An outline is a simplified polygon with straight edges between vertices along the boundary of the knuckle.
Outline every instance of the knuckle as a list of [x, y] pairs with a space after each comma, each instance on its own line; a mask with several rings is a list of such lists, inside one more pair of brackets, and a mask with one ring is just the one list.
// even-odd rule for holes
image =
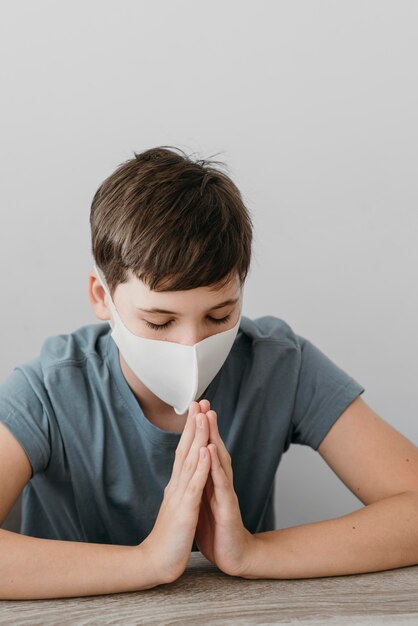
[[194, 498], [200, 494], [201, 488], [199, 484], [194, 481], [190, 482], [186, 490], [186, 493], [190, 496], [188, 497]]
[[231, 464], [232, 464], [232, 458], [225, 444], [224, 445], [224, 456], [228, 463]]
[[209, 423], [207, 419], [208, 418], [205, 418], [203, 423], [203, 427], [198, 430], [197, 433], [197, 438], [201, 440], [207, 439], [209, 435], [210, 428], [209, 427]]
[[221, 485], [223, 489], [227, 489], [229, 486], [229, 481], [227, 477], [221, 477], [220, 479]]
[[183, 465], [183, 469], [187, 472], [189, 472], [193, 470], [194, 466], [194, 461], [189, 455], [185, 460]]

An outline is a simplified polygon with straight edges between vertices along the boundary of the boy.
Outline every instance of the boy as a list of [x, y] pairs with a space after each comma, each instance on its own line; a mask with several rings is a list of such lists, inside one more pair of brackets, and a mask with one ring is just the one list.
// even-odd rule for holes
[[[227, 574], [249, 578], [326, 576], [391, 568], [418, 562], [418, 449], [372, 411], [360, 397], [364, 388], [282, 320], [270, 315], [253, 320], [242, 315], [243, 289], [251, 258], [252, 221], [236, 186], [222, 171], [161, 146], [135, 155], [104, 181], [93, 198], [90, 218], [94, 266], [89, 278], [89, 298], [100, 323], [83, 326], [72, 333], [46, 339], [38, 358], [15, 368], [0, 387], [0, 524], [4, 520], [23, 488], [21, 534], [0, 530], [0, 598], [37, 598], [87, 595], [144, 589], [175, 580], [186, 568], [191, 549], [200, 551]], [[276, 531], [273, 505], [274, 479], [281, 457], [292, 442], [307, 445], [317, 450], [366, 507], [336, 519]]]

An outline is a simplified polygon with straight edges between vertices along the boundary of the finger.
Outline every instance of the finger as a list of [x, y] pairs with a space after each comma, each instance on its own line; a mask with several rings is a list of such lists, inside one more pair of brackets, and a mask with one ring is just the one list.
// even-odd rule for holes
[[[200, 503], [200, 508], [198, 521], [198, 525], [202, 525], [206, 528], [210, 522], [210, 512], [211, 514], [210, 506], [205, 497], [205, 486], [202, 491], [202, 497]], [[207, 449], [207, 454], [210, 460], [210, 454]], [[210, 475], [210, 471], [208, 468], [208, 476]]]
[[184, 491], [189, 483], [196, 469], [196, 467], [199, 461], [199, 451], [201, 447], [207, 445], [209, 437], [209, 426], [206, 414], [202, 413], [196, 413], [196, 427], [195, 436], [189, 451], [185, 458], [178, 477], [178, 485], [179, 489]]
[[[212, 511], [211, 497], [209, 500], [207, 493], [207, 487], [209, 478], [211, 478], [211, 472], [209, 466], [208, 473], [206, 483], [202, 491], [202, 496], [200, 506], [201, 512], [205, 519], [205, 522], [212, 525], [214, 519]], [[207, 448], [207, 453], [210, 460], [211, 456], [209, 451]], [[210, 466], [211, 461], [209, 461]]]
[[206, 399], [202, 399], [204, 400], [200, 400], [199, 405], [200, 403], [200, 410], [204, 413], [208, 413], [206, 412], [210, 410], [210, 402]]
[[[210, 476], [210, 470], [207, 477], [206, 482], [202, 491], [201, 507], [206, 509], [209, 507], [208, 496], [207, 488], [208, 486], [208, 480]], [[206, 449], [210, 460], [210, 453], [206, 446]]]
[[183, 497], [187, 499], [189, 505], [195, 506], [197, 510], [200, 506], [202, 494], [210, 468], [210, 454], [206, 446], [200, 446], [198, 453], [199, 458], [194, 473], [189, 481]]
[[214, 486], [214, 495], [216, 500], [218, 500], [220, 494], [224, 496], [225, 492], [230, 492], [231, 486], [229, 479], [221, 464], [218, 454], [218, 450], [215, 444], [212, 443], [208, 445], [208, 450], [210, 451], [211, 461], [211, 474]]
[[209, 504], [213, 496], [214, 491], [214, 487], [212, 477], [210, 472], [208, 476], [207, 481], [205, 487], [206, 494]]
[[[212, 496], [214, 487], [213, 486], [213, 482], [211, 476], [211, 472], [209, 472], [206, 483], [203, 490], [202, 497], [202, 503], [205, 502], [208, 506]], [[208, 452], [210, 458], [210, 453], [208, 450]]]
[[207, 413], [209, 424], [210, 431], [209, 440], [216, 445], [220, 462], [229, 479], [232, 481], [233, 472], [232, 469], [232, 462], [231, 457], [219, 433], [217, 422], [217, 413], [213, 410], [209, 410]]
[[173, 464], [172, 477], [173, 480], [177, 481], [180, 472], [185, 459], [189, 451], [195, 436], [196, 426], [196, 416], [199, 411], [199, 402], [192, 402], [189, 406], [188, 414], [186, 422], [181, 436], [175, 452], [175, 459]]
[[180, 454], [180, 455], [188, 452], [193, 441], [195, 434], [196, 426], [196, 422], [195, 417], [200, 410], [199, 403], [193, 401], [189, 406], [188, 414], [187, 419], [180, 438], [177, 448], [177, 450]]

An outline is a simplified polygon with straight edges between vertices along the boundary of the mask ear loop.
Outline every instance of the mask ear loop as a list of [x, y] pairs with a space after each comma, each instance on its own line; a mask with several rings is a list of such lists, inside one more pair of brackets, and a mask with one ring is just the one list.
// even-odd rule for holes
[[[104, 276], [102, 272], [98, 267], [97, 265], [94, 265], [94, 269], [97, 277], [98, 277], [100, 283], [104, 290], [106, 298], [106, 304], [109, 310], [110, 311], [111, 311], [111, 307], [110, 303], [111, 299], [106, 282]], [[111, 319], [107, 320], [106, 320], [109, 324], [113, 331], [113, 327]]]

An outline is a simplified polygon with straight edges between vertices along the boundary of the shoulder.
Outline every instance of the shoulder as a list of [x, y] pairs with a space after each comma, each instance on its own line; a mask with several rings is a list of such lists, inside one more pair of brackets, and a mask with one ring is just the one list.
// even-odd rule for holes
[[9, 375], [0, 385], [0, 396], [5, 397], [23, 397], [25, 394], [31, 396], [34, 390], [39, 399], [45, 399], [45, 388], [47, 381], [62, 382], [59, 372], [64, 367], [71, 368], [85, 374], [89, 363], [95, 369], [105, 361], [110, 333], [110, 326], [106, 323], [84, 325], [69, 333], [51, 336], [46, 338], [41, 345], [40, 351], [36, 357], [17, 365]]
[[67, 364], [81, 364], [90, 358], [96, 357], [103, 360], [107, 346], [107, 341], [110, 335], [110, 327], [107, 323], [103, 323], [90, 324], [84, 325], [69, 333], [51, 336], [45, 339], [41, 347], [39, 358], [39, 362], [44, 370], [49, 369], [51, 367]]
[[250, 344], [258, 347], [263, 345], [267, 346], [272, 343], [284, 344], [298, 351], [300, 350], [299, 338], [288, 323], [282, 319], [272, 315], [267, 315], [253, 319], [247, 317], [243, 315], [241, 321], [236, 340], [237, 347]]

